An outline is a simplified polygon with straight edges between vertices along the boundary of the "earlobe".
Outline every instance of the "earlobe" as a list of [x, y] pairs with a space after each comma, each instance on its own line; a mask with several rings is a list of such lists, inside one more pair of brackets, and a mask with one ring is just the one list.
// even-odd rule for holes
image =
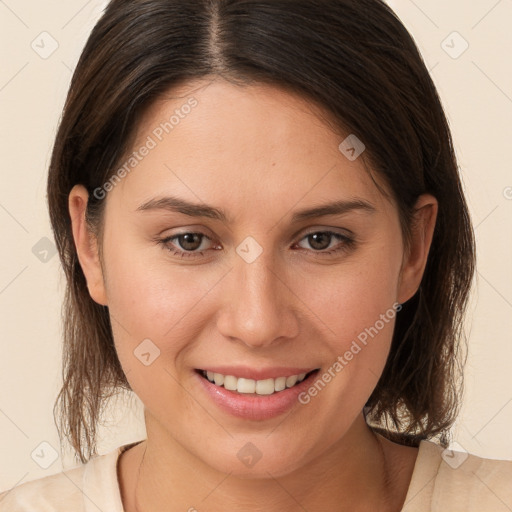
[[414, 217], [411, 227], [411, 238], [409, 250], [404, 256], [400, 277], [397, 301], [403, 303], [410, 299], [416, 292], [420, 285], [424, 272], [433, 237], [437, 217], [438, 207], [438, 203], [434, 196], [427, 194], [422, 194], [416, 203]]
[[85, 216], [89, 194], [83, 185], [75, 185], [69, 195], [69, 199], [68, 203], [71, 220], [73, 236], [79, 262], [86, 279], [89, 292], [92, 299], [99, 304], [103, 305], [107, 305], [107, 301], [101, 264], [96, 236], [92, 233], [86, 221]]

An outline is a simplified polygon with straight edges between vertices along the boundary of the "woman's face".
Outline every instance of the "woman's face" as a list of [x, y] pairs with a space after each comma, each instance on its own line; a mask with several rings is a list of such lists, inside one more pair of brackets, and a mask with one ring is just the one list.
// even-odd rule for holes
[[[343, 139], [322, 123], [304, 100], [267, 84], [241, 88], [222, 81], [182, 86], [170, 99], [156, 103], [141, 122], [131, 158], [118, 179], [107, 184], [102, 250], [103, 279], [96, 279], [100, 267], [80, 256], [92, 297], [109, 306], [117, 353], [132, 389], [145, 405], [148, 436], [172, 439], [213, 468], [242, 475], [286, 474], [337, 445], [360, 414], [383, 370], [390, 347], [397, 303], [406, 301], [417, 290], [429, 244], [429, 234], [419, 236], [418, 251], [405, 254], [396, 206], [379, 192], [356, 153], [350, 150], [350, 138], [344, 152], [338, 148]], [[299, 386], [267, 395], [242, 394], [208, 383], [198, 369], [266, 381], [257, 388], [267, 394], [270, 377], [284, 377], [320, 369]], [[229, 380], [241, 389], [251, 390], [252, 382]], [[435, 216], [435, 205], [422, 209]], [[323, 212], [304, 213], [329, 205]]]

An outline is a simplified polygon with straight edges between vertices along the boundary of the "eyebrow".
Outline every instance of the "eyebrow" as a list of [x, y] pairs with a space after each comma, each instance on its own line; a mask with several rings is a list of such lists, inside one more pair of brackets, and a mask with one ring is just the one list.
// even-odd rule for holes
[[[136, 211], [166, 210], [186, 215], [192, 217], [204, 217], [229, 223], [228, 215], [222, 209], [205, 204], [189, 202], [183, 199], [172, 196], [167, 197], [151, 199], [138, 207]], [[353, 211], [360, 211], [371, 214], [376, 212], [376, 208], [370, 203], [362, 199], [354, 199], [350, 200], [341, 200], [327, 203], [307, 209], [300, 210], [294, 213], [290, 222], [295, 223], [317, 217], [331, 215], [341, 215]]]

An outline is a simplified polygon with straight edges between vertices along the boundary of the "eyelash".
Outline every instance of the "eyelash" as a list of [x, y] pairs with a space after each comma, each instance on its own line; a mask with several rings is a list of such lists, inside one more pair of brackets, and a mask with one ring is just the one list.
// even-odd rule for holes
[[[315, 234], [326, 234], [339, 239], [342, 243], [337, 246], [333, 249], [318, 251], [313, 250], [310, 252], [324, 256], [328, 256], [333, 254], [347, 252], [355, 246], [355, 240], [349, 236], [326, 230], [328, 231], [313, 231], [306, 234], [299, 240], [299, 242]], [[210, 241], [212, 239], [205, 234], [200, 232], [185, 232], [162, 239], [156, 241], [164, 247], [164, 248], [173, 253], [173, 255], [188, 258], [195, 258], [204, 256], [204, 251], [192, 251], [176, 250], [169, 246], [169, 243], [173, 240], [185, 235], [198, 235], [202, 237], [201, 241], [205, 238]], [[308, 249], [300, 249], [308, 251]]]

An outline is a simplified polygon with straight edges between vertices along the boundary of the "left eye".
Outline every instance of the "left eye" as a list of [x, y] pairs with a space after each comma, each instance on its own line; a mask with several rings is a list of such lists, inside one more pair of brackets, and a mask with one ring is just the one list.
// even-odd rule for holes
[[[202, 247], [205, 239], [211, 241], [211, 239], [202, 233], [195, 233], [191, 232], [189, 233], [184, 233], [165, 238], [161, 241], [169, 250], [173, 251], [175, 255], [189, 256], [189, 253], [201, 253], [208, 247]], [[178, 250], [173, 250], [173, 245], [175, 248], [177, 244]], [[172, 241], [177, 241], [170, 246], [169, 245]]]
[[311, 248], [316, 252], [324, 251], [332, 248], [331, 242], [335, 239], [346, 244], [348, 244], [350, 240], [348, 237], [338, 233], [327, 231], [319, 231], [310, 233], [303, 237], [301, 241], [307, 241]]

